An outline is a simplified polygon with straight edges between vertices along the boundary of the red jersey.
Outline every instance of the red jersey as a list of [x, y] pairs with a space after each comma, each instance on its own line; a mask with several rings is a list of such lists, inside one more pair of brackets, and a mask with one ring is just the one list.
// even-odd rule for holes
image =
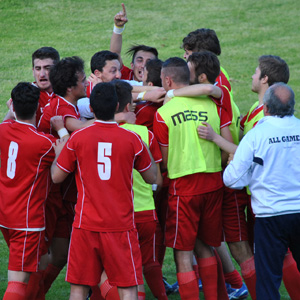
[[134, 228], [133, 192], [132, 191], [132, 175], [133, 167], [140, 172], [145, 171], [151, 167], [151, 160], [146, 148], [138, 135], [133, 132], [120, 127], [114, 122], [108, 122], [96, 121], [92, 125], [74, 132], [58, 158], [57, 166], [64, 171], [69, 173], [75, 171], [75, 175], [78, 192], [77, 204], [75, 210], [74, 227], [99, 232], [109, 232], [126, 231]]
[[229, 81], [225, 75], [222, 71], [223, 70], [221, 70], [219, 75], [216, 80], [217, 86], [221, 87], [223, 85], [227, 87], [230, 92], [231, 90], [231, 85]]
[[92, 82], [88, 81], [88, 85], [86, 89], [86, 94], [89, 99], [91, 94], [91, 93], [94, 86]]
[[123, 65], [120, 71], [121, 73], [121, 79], [128, 80], [133, 80], [134, 78], [133, 70]]
[[135, 111], [136, 117], [136, 124], [145, 126], [151, 131], [153, 131], [153, 122], [155, 113], [159, 107], [160, 108], [162, 105], [162, 103], [155, 103], [148, 101], [136, 105]]
[[50, 168], [55, 156], [51, 139], [44, 134], [37, 132], [36, 127], [30, 124], [17, 121], [9, 120], [0, 124], [0, 140], [1, 162], [0, 185], [0, 226], [13, 229], [36, 231], [40, 231], [45, 229], [44, 209], [44, 203], [48, 193], [48, 189], [50, 182]]
[[56, 95], [49, 104], [45, 106], [43, 114], [40, 119], [38, 126], [38, 130], [43, 132], [46, 133], [50, 133], [54, 135], [55, 137], [59, 138], [56, 132], [57, 131], [52, 130], [51, 126], [50, 125], [50, 121], [51, 117], [56, 116], [58, 115], [63, 117], [64, 122], [67, 117], [71, 117], [76, 119], [80, 119], [80, 115], [76, 106], [71, 103], [62, 97]]

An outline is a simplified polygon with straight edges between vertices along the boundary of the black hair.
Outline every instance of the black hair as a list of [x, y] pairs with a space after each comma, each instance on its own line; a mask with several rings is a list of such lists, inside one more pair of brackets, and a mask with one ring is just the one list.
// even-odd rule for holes
[[113, 119], [116, 109], [118, 102], [118, 98], [115, 86], [113, 83], [98, 83], [93, 89], [91, 94], [90, 97], [90, 104], [97, 119], [101, 120], [106, 121]]
[[162, 72], [164, 72], [164, 75], [167, 76], [171, 77], [174, 82], [175, 83], [180, 84], [184, 84], [188, 85], [190, 80], [190, 73], [186, 61], [181, 58], [177, 57], [171, 57], [164, 62], [162, 66]]
[[54, 93], [63, 97], [65, 96], [69, 87], [76, 86], [78, 81], [78, 73], [84, 72], [84, 63], [82, 59], [76, 56], [71, 57], [67, 57], [63, 59], [51, 68], [49, 77]]
[[16, 115], [18, 119], [23, 120], [28, 120], [32, 118], [37, 109], [40, 95], [40, 90], [36, 87], [30, 83], [26, 82], [19, 82], [14, 88], [11, 93], [11, 96], [14, 109]]
[[161, 78], [160, 76], [163, 63], [160, 59], [156, 58], [157, 59], [152, 59], [148, 61], [147, 62], [145, 66], [145, 69], [146, 67], [148, 73], [147, 76], [146, 82], [152, 82], [152, 85], [161, 87], [162, 85]]
[[127, 54], [131, 54], [132, 56], [132, 62], [134, 62], [135, 56], [138, 51], [143, 51], [152, 53], [156, 57], [158, 57], [158, 52], [156, 48], [144, 45], [134, 45], [128, 49]]
[[91, 59], [91, 72], [94, 73], [96, 69], [97, 70], [101, 72], [103, 71], [103, 67], [106, 65], [106, 61], [117, 60], [119, 59], [118, 54], [115, 53], [107, 50], [102, 50], [104, 51], [100, 51], [94, 54]]
[[38, 49], [32, 54], [32, 65], [34, 68], [34, 60], [37, 59], [45, 59], [49, 58], [52, 59], [54, 64], [55, 64], [60, 60], [60, 56], [57, 50], [51, 47], [42, 47]]

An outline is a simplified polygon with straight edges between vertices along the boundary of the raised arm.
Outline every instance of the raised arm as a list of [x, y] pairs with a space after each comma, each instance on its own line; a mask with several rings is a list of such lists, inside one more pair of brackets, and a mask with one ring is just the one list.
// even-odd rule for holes
[[122, 10], [114, 16], [114, 28], [110, 44], [110, 51], [118, 54], [121, 67], [123, 66], [123, 63], [121, 58], [122, 42], [122, 33], [124, 29], [125, 25], [128, 21], [126, 13], [126, 9], [124, 3], [122, 3]]

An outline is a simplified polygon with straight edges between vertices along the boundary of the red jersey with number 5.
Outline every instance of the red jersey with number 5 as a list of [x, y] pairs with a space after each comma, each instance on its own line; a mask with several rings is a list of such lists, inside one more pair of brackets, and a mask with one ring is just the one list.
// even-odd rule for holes
[[36, 127], [27, 123], [9, 120], [0, 124], [0, 144], [1, 158], [0, 181], [0, 226], [13, 229], [36, 231], [45, 229], [44, 208], [44, 203], [48, 193], [48, 189], [50, 181], [50, 167], [55, 156], [51, 139], [44, 134], [37, 132]]
[[75, 210], [74, 227], [99, 232], [109, 232], [126, 231], [134, 228], [133, 194], [132, 189], [132, 172], [134, 168], [141, 172], [145, 171], [151, 167], [151, 160], [147, 150], [140, 138], [137, 134], [133, 132], [120, 127], [114, 122], [108, 122], [96, 121], [93, 125], [74, 132], [60, 154], [57, 162], [57, 166], [64, 171], [69, 173], [75, 171], [75, 175], [78, 192], [77, 204]]

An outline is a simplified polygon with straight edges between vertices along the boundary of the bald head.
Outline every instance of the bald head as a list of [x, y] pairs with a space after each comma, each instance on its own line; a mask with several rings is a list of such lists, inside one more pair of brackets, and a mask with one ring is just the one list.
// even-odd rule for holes
[[282, 117], [287, 116], [292, 116], [294, 113], [295, 99], [293, 90], [286, 84], [281, 82], [273, 84], [271, 87], [269, 87], [264, 96], [263, 101], [267, 108], [267, 111], [269, 115]]

